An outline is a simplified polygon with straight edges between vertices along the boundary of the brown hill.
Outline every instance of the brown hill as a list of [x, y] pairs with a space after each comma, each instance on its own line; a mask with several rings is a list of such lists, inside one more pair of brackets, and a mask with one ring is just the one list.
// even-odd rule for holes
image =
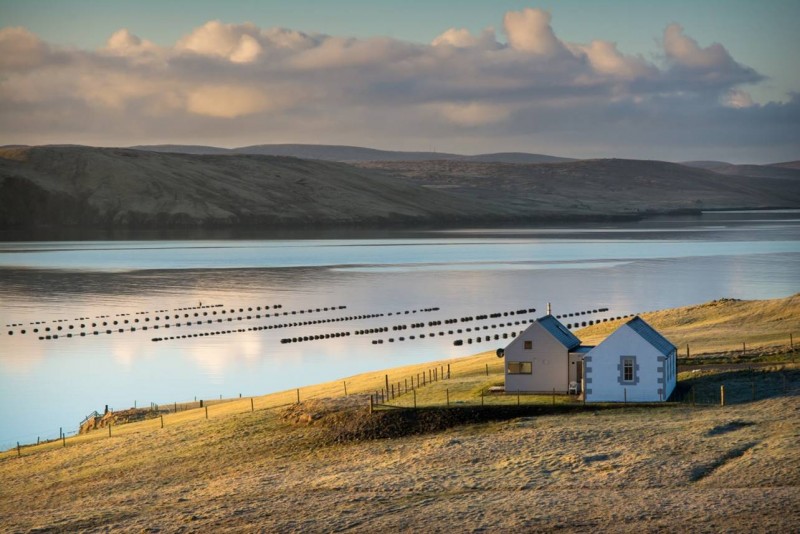
[[361, 162], [355, 166], [341, 163], [273, 156], [229, 154], [189, 154], [74, 146], [0, 147], [0, 228], [64, 227], [113, 228], [240, 227], [254, 229], [289, 227], [452, 225], [637, 217], [647, 214], [702, 209], [788, 207], [800, 206], [800, 180], [731, 176], [665, 162], [625, 160], [591, 160], [546, 164], [522, 164], [464, 161]]
[[443, 189], [471, 198], [481, 198], [489, 202], [498, 202], [517, 209], [536, 209], [564, 214], [586, 212], [638, 213], [706, 209], [788, 207], [800, 206], [800, 181], [766, 177], [723, 175], [712, 171], [667, 162], [613, 159], [600, 159], [548, 164], [514, 164], [447, 161], [403, 162], [366, 162], [357, 164], [363, 168], [377, 169], [414, 180], [432, 188]]

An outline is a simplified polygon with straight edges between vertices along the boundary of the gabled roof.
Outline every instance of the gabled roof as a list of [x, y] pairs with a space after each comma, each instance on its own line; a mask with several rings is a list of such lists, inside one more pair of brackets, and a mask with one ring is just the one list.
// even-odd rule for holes
[[662, 354], [667, 356], [674, 351], [677, 350], [675, 346], [667, 340], [647, 323], [644, 320], [637, 316], [625, 323], [644, 339], [648, 342]]
[[547, 315], [536, 320], [536, 322], [542, 326], [546, 330], [560, 343], [568, 350], [572, 349], [580, 345], [580, 340], [552, 315]]

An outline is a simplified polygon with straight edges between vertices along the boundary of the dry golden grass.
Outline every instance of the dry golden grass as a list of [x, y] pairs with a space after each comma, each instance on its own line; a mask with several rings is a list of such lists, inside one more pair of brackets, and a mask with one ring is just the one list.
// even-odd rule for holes
[[[685, 355], [685, 348], [689, 343], [691, 355], [710, 353], [741, 352], [743, 341], [748, 351], [761, 351], [781, 347], [788, 351], [791, 333], [794, 337], [795, 346], [800, 345], [800, 293], [790, 297], [779, 299], [749, 301], [724, 299], [698, 305], [641, 314], [640, 316], [679, 348], [679, 356]], [[579, 330], [575, 333], [587, 344], [597, 344], [627, 320], [603, 323]]]

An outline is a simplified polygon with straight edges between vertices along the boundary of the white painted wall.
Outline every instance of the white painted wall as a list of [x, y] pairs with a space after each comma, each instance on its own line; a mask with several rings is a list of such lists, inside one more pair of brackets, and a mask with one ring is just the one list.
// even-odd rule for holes
[[[555, 388], [556, 392], [565, 393], [568, 388], [568, 350], [560, 343], [544, 328], [539, 323], [534, 322], [505, 348], [505, 392], [550, 392]], [[508, 362], [517, 362], [524, 361], [532, 362], [532, 374], [528, 375], [518, 374], [508, 374]], [[532, 349], [528, 350], [524, 349], [524, 340], [532, 340]]]
[[[676, 374], [667, 368], [676, 369], [676, 356], [675, 351], [663, 361], [659, 361], [659, 357], [664, 357], [661, 353], [634, 330], [626, 325], [622, 325], [605, 340], [589, 352], [585, 357], [586, 381], [586, 402], [622, 402], [626, 397], [628, 402], [654, 402], [666, 400], [672, 392], [676, 383]], [[638, 384], [619, 384], [620, 372], [618, 368], [621, 356], [636, 356]], [[663, 376], [664, 382], [658, 383]], [[658, 389], [662, 389], [661, 396]]]

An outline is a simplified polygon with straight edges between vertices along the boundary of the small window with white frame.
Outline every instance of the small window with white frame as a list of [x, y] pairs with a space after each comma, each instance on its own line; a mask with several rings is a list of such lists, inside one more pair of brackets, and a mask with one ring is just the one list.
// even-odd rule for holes
[[636, 379], [636, 360], [635, 356], [622, 356], [621, 359], [621, 375], [620, 379], [622, 383], [631, 384], [635, 383]]

